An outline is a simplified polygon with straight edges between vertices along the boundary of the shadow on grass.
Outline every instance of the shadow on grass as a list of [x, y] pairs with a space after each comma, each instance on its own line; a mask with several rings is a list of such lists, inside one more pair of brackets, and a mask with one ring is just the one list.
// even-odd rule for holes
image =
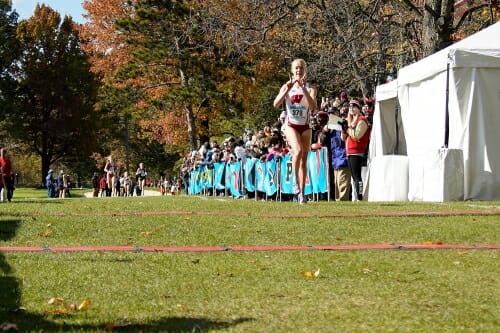
[[[121, 323], [83, 324], [70, 324], [71, 316], [62, 317], [58, 317], [57, 320], [52, 320], [50, 315], [45, 316], [28, 312], [23, 308], [20, 302], [22, 293], [21, 282], [13, 274], [12, 266], [8, 263], [5, 256], [0, 251], [0, 331], [13, 331], [26, 332], [35, 331], [52, 332], [75, 331], [98, 331], [131, 332], [204, 332], [208, 331], [228, 328], [253, 319], [249, 318], [244, 318], [228, 321], [217, 321], [206, 318], [178, 317], [161, 317], [157, 320], [146, 324], [136, 323], [132, 321]], [[0, 221], [0, 241], [5, 241], [14, 237], [21, 221], [17, 220]], [[69, 319], [61, 323], [61, 320]]]
[[164, 317], [146, 324], [143, 324], [130, 321], [121, 323], [82, 324], [73, 324], [59, 320], [67, 317], [60, 317], [58, 322], [52, 320], [48, 317], [29, 313], [18, 310], [18, 311], [8, 313], [7, 316], [0, 315], [0, 324], [5, 323], [15, 324], [18, 332], [60, 332], [73, 331], [86, 332], [90, 331], [137, 332], [172, 332], [176, 333], [187, 332], [203, 332], [226, 329], [251, 320], [253, 319], [244, 318], [228, 321], [215, 321], [207, 318], [185, 317]]

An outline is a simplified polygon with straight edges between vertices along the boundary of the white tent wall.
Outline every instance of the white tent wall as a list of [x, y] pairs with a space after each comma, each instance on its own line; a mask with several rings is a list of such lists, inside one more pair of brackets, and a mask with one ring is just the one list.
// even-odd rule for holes
[[365, 195], [369, 201], [406, 201], [408, 196], [408, 159], [406, 155], [406, 143], [397, 94], [397, 81], [392, 81], [382, 85], [378, 86], [376, 92], [376, 99], [373, 124], [370, 141], [369, 156], [369, 169], [367, 175], [368, 181], [367, 191], [365, 191]]
[[[467, 200], [500, 200], [500, 151], [498, 145], [500, 135], [500, 22], [489, 27], [418, 62], [400, 69], [397, 81], [397, 96], [401, 109], [401, 114], [408, 160], [400, 163], [408, 163], [409, 172], [408, 199], [428, 201]], [[393, 97], [387, 94], [387, 85], [377, 87], [377, 92], [382, 90], [380, 102], [378, 93], [372, 136], [370, 158], [373, 159], [390, 154], [393, 143], [392, 126], [385, 118], [390, 111]], [[443, 147], [445, 143], [446, 115], [447, 105], [449, 113], [449, 138], [447, 147]], [[391, 184], [397, 185], [397, 180], [392, 178]], [[374, 174], [370, 169], [370, 183]], [[394, 163], [392, 156], [387, 163]]]
[[384, 85], [377, 87], [376, 94], [377, 98], [376, 100], [371, 139], [370, 140], [370, 156], [395, 154], [400, 155], [406, 155], [406, 143], [397, 94], [397, 81], [392, 81]]
[[465, 199], [490, 200], [500, 200], [500, 150], [499, 146], [500, 138], [500, 63], [498, 68], [460, 68], [453, 72], [457, 83], [457, 101], [463, 100], [461, 119], [457, 119], [457, 123], [449, 125], [458, 127], [462, 123], [462, 133], [455, 133], [454, 138], [455, 143], [462, 148], [465, 160], [464, 165], [464, 191]]

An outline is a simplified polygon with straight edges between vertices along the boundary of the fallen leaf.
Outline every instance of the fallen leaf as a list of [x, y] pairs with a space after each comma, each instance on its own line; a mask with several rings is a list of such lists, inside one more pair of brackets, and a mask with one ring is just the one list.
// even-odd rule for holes
[[454, 260], [453, 265], [457, 266], [461, 264], [460, 261], [455, 261]]
[[53, 298], [49, 299], [48, 304], [57, 304], [55, 303], [59, 304], [64, 302], [64, 299], [61, 297], [51, 297]]
[[74, 310], [73, 311], [77, 310], [77, 308], [76, 304], [73, 303], [68, 306], [70, 310]]
[[86, 299], [87, 300], [84, 300], [78, 307], [79, 312], [80, 310], [84, 310], [88, 308], [90, 304], [90, 300]]
[[434, 243], [430, 240], [426, 240], [421, 243], [424, 245], [431, 245]]
[[320, 273], [320, 269], [319, 269], [313, 273], [308, 271], [304, 271], [300, 273], [305, 277], [310, 278], [316, 278], [318, 277]]
[[363, 268], [363, 272], [364, 274], [368, 274], [372, 272], [373, 271], [368, 268]]
[[144, 231], [140, 233], [142, 234], [141, 235], [147, 236], [151, 236], [153, 233], [150, 231]]
[[38, 236], [43, 237], [50, 237], [52, 235], [52, 231], [50, 230], [46, 230], [48, 231], [38, 233]]
[[183, 312], [188, 310], [188, 307], [185, 305], [181, 304], [177, 304], [176, 307], [177, 310], [179, 311], [183, 311]]

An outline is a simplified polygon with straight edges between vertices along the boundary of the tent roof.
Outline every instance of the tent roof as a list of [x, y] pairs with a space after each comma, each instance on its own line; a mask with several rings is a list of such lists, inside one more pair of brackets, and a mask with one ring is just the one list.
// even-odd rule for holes
[[390, 99], [395, 98], [397, 97], [398, 81], [394, 80], [381, 85], [377, 85], [375, 94], [376, 98], [376, 102]]
[[446, 70], [448, 62], [454, 67], [498, 67], [500, 63], [500, 21], [464, 39], [417, 62], [400, 69], [398, 73], [398, 81], [400, 85], [417, 82], [437, 74]]

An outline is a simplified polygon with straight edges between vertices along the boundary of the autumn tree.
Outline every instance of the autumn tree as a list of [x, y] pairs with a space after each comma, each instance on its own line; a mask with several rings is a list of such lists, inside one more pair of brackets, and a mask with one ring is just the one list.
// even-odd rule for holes
[[244, 75], [254, 71], [248, 57], [241, 57], [234, 43], [227, 45], [221, 36], [230, 35], [230, 28], [226, 22], [211, 14], [211, 7], [205, 3], [194, 1], [137, 1], [132, 19], [120, 21], [119, 27], [130, 36], [129, 42], [135, 46], [134, 58], [122, 69], [123, 80], [136, 79], [136, 86], [141, 88], [142, 95], [138, 95], [148, 113], [148, 120], [144, 121], [143, 125], [150, 128], [152, 135], [166, 143], [176, 142], [173, 136], [180, 129], [185, 131], [184, 142], [188, 141], [190, 149], [197, 149], [200, 143], [219, 133], [212, 131], [210, 124], [221, 124], [240, 117], [244, 110], [247, 99], [255, 87], [251, 75]]
[[71, 17], [66, 16], [61, 22], [60, 15], [49, 7], [44, 5], [37, 5], [33, 16], [27, 20], [21, 21], [17, 28], [17, 35], [21, 43], [22, 53], [18, 61], [20, 71], [16, 74], [18, 81], [16, 109], [7, 115], [13, 137], [22, 142], [29, 143], [32, 150], [41, 157], [41, 184], [52, 163], [68, 161], [74, 158], [86, 160], [95, 145], [95, 129], [99, 126], [93, 107], [95, 100], [97, 85], [94, 75], [90, 71], [90, 65], [86, 56], [79, 46], [79, 38]]

